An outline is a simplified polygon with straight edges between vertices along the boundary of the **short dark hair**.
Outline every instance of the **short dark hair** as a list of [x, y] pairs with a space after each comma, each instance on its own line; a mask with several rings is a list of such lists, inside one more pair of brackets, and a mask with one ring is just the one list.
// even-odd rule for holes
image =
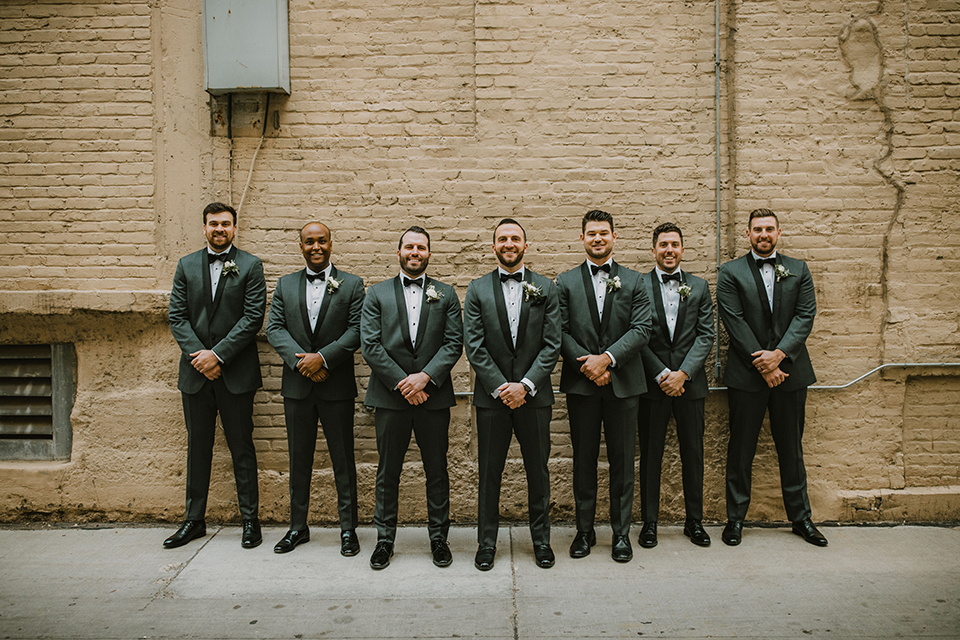
[[680, 236], [681, 246], [683, 242], [683, 237], [681, 229], [675, 224], [671, 222], [667, 222], [661, 224], [654, 229], [653, 234], [653, 246], [657, 246], [658, 239], [660, 234], [675, 232]]
[[312, 221], [305, 224], [301, 227], [300, 234], [300, 238], [302, 242], [303, 236], [303, 231], [309, 226], [314, 225], [318, 225], [323, 227], [327, 232], [329, 238], [332, 239], [332, 231], [329, 226], [324, 223], [317, 221]]
[[759, 208], [754, 210], [750, 213], [748, 221], [748, 226], [754, 218], [773, 217], [776, 221], [779, 228], [779, 221], [778, 217], [772, 210], [765, 208]]
[[398, 242], [398, 250], [403, 246], [403, 240], [404, 236], [408, 233], [412, 233], [421, 234], [427, 237], [427, 247], [430, 252], [430, 236], [428, 232], [423, 228], [416, 225], [412, 225], [402, 233]]
[[585, 230], [587, 222], [594, 221], [601, 222], [605, 222], [609, 224], [612, 233], [614, 230], [614, 220], [611, 214], [601, 210], [590, 210], [583, 216], [582, 223], [582, 234]]
[[497, 230], [501, 226], [508, 224], [514, 224], [520, 228], [523, 234], [524, 242], [526, 242], [526, 236], [525, 231], [523, 227], [519, 222], [514, 219], [510, 218], [504, 218], [499, 221], [494, 230], [493, 235], [493, 242], [496, 243], [496, 234]]
[[203, 211], [203, 221], [206, 225], [208, 215], [226, 212], [230, 212], [232, 216], [234, 226], [237, 222], [237, 213], [235, 209], [229, 205], [218, 202], [213, 202], [205, 207]]

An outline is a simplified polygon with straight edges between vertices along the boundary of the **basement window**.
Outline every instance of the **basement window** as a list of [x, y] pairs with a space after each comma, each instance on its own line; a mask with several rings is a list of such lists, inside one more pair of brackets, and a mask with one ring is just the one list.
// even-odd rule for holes
[[70, 421], [75, 391], [75, 351], [72, 344], [49, 344], [45, 345], [0, 345], [0, 460], [70, 460], [73, 432]]

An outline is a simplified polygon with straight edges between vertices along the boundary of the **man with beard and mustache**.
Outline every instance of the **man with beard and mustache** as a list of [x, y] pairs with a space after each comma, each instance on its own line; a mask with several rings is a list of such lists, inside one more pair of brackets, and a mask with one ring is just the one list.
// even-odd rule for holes
[[379, 461], [377, 473], [374, 522], [379, 539], [370, 560], [371, 567], [378, 570], [387, 567], [393, 554], [398, 517], [398, 492], [403, 461], [413, 431], [420, 453], [426, 478], [428, 527], [434, 564], [439, 567], [451, 565], [452, 557], [447, 541], [449, 526], [449, 479], [447, 467], [448, 434], [450, 408], [456, 404], [450, 372], [462, 354], [463, 332], [460, 303], [454, 288], [425, 275], [431, 254], [429, 233], [421, 227], [412, 226], [403, 233], [398, 244], [400, 275], [370, 287], [363, 304], [360, 329], [362, 353], [371, 370], [364, 405], [376, 408], [375, 424]]
[[804, 416], [807, 388], [816, 378], [805, 343], [812, 329], [816, 312], [815, 290], [810, 272], [805, 262], [785, 256], [775, 251], [781, 232], [776, 214], [768, 209], [757, 209], [750, 213], [747, 234], [752, 252], [719, 267], [717, 283], [717, 305], [730, 339], [724, 382], [728, 388], [730, 440], [728, 446], [726, 473], [726, 504], [728, 521], [721, 536], [724, 543], [733, 546], [741, 543], [743, 523], [750, 503], [752, 465], [764, 416], [769, 409], [771, 431], [777, 451], [785, 511], [792, 523], [792, 531], [813, 545], [826, 546], [827, 540], [812, 523], [801, 441], [804, 427]]
[[203, 230], [208, 246], [179, 259], [169, 300], [169, 320], [171, 331], [181, 350], [178, 384], [181, 395], [188, 438], [185, 521], [176, 533], [162, 543], [165, 548], [176, 548], [205, 535], [205, 514], [211, 471], [211, 463], [218, 412], [232, 458], [240, 512], [243, 523], [241, 546], [252, 549], [263, 541], [258, 517], [258, 470], [253, 438], [253, 404], [255, 392], [262, 384], [256, 337], [265, 316], [266, 288], [261, 259], [233, 246], [237, 226], [237, 212], [226, 204], [212, 203], [203, 210]]
[[290, 471], [290, 530], [274, 547], [275, 553], [287, 553], [311, 538], [307, 523], [313, 467], [319, 422], [322, 426], [334, 472], [341, 532], [341, 554], [350, 557], [361, 552], [355, 529], [358, 521], [357, 479], [354, 452], [354, 417], [357, 388], [354, 373], [354, 354], [360, 346], [360, 319], [365, 287], [361, 278], [338, 269], [329, 261], [333, 246], [332, 231], [325, 225], [314, 221], [304, 226], [299, 234], [299, 246], [307, 267], [280, 278], [273, 295], [266, 332], [268, 340], [284, 361], [281, 390], [287, 435]]
[[548, 462], [550, 451], [550, 422], [554, 398], [550, 377], [559, 357], [561, 336], [559, 304], [554, 283], [524, 267], [524, 254], [528, 246], [523, 228], [514, 219], [504, 218], [493, 233], [493, 249], [499, 264], [496, 270], [471, 282], [465, 298], [464, 325], [467, 356], [476, 373], [473, 400], [477, 413], [479, 484], [478, 509], [478, 549], [475, 559], [475, 567], [483, 572], [493, 568], [499, 524], [501, 482], [509, 447], [515, 433], [522, 453], [528, 487], [529, 520], [536, 564], [542, 568], [552, 567], [556, 560], [550, 544], [549, 504], [550, 496]]
[[651, 328], [650, 302], [638, 273], [615, 262], [612, 256], [616, 236], [612, 214], [594, 209], [583, 216], [581, 238], [587, 258], [580, 266], [559, 275], [557, 279], [562, 323], [562, 365], [560, 390], [566, 394], [574, 459], [573, 480], [577, 533], [570, 549], [570, 557], [586, 557], [597, 540], [594, 528], [598, 488], [598, 460], [602, 433], [605, 438], [609, 472], [610, 518], [613, 534], [611, 556], [616, 562], [629, 562], [633, 556], [629, 535], [634, 497], [634, 464], [637, 435], [637, 416], [639, 395], [647, 390], [640, 350], [647, 344]]

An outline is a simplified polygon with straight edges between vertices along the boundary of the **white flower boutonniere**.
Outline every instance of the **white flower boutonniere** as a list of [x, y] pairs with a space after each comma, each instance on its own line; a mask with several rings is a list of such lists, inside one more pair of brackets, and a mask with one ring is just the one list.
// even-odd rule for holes
[[334, 294], [339, 288], [343, 281], [332, 277], [327, 280], [326, 292], [330, 294]]
[[433, 303], [438, 301], [445, 296], [441, 291], [437, 290], [433, 284], [430, 284], [425, 290], [425, 295], [427, 303]]
[[222, 271], [222, 275], [239, 274], [239, 270], [235, 262], [231, 260], [223, 263]]
[[692, 292], [692, 289], [686, 282], [682, 282], [679, 287], [678, 290], [680, 297], [681, 301], [685, 300]]
[[531, 301], [534, 305], [543, 300], [542, 288], [538, 287], [527, 281], [522, 281], [521, 284], [524, 295], [524, 301]]
[[613, 278], [605, 277], [603, 278], [604, 284], [605, 282], [607, 292], [616, 291], [622, 288], [622, 284], [619, 276], [614, 276]]
[[775, 276], [777, 282], [784, 278], [796, 275], [787, 270], [784, 266], [780, 264], [776, 264], [774, 267]]

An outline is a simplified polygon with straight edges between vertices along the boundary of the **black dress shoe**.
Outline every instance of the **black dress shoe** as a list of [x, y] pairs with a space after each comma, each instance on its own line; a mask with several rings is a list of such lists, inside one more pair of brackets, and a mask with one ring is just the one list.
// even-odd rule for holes
[[685, 523], [683, 531], [684, 535], [690, 538], [693, 543], [699, 546], [705, 547], [710, 546], [711, 540], [709, 536], [703, 528], [700, 520], [688, 519]]
[[589, 533], [578, 531], [570, 547], [569, 553], [571, 558], [582, 558], [588, 556], [591, 551], [591, 547], [596, 545], [596, 532], [591, 530]]
[[647, 522], [643, 524], [638, 540], [641, 547], [648, 548], [656, 547], [658, 543], [657, 534], [657, 522]]
[[194, 539], [204, 536], [206, 532], [205, 527], [205, 522], [202, 520], [188, 520], [183, 523], [175, 534], [163, 541], [163, 548], [176, 548], [184, 545]]
[[385, 541], [379, 541], [376, 546], [374, 551], [370, 559], [370, 565], [373, 570], [381, 570], [387, 567], [389, 564], [394, 551], [392, 543]]
[[433, 557], [433, 564], [438, 567], [448, 567], [452, 562], [452, 554], [446, 541], [442, 539], [433, 539], [431, 542], [431, 549]]
[[340, 552], [342, 556], [349, 557], [356, 556], [360, 551], [360, 545], [355, 530], [345, 530], [341, 532], [341, 547]]
[[628, 535], [614, 535], [611, 555], [615, 561], [623, 563], [629, 562], [633, 557], [632, 547]]
[[803, 537], [806, 542], [817, 546], [824, 547], [828, 545], [828, 541], [817, 529], [809, 518], [793, 523], [792, 532], [797, 535]]
[[723, 530], [721, 537], [722, 541], [729, 546], [736, 546], [740, 544], [742, 539], [742, 530], [743, 522], [739, 520], [732, 521], [728, 521]]
[[251, 549], [257, 547], [262, 543], [261, 527], [257, 519], [243, 520], [243, 529], [241, 541], [242, 548]]
[[553, 551], [549, 544], [540, 544], [534, 546], [534, 553], [537, 566], [541, 568], [550, 568], [554, 566], [555, 562], [555, 556]]
[[496, 549], [495, 547], [484, 547], [479, 547], [475, 557], [475, 567], [481, 571], [488, 571], [493, 568]]
[[289, 530], [285, 535], [274, 547], [274, 552], [279, 554], [291, 552], [297, 545], [310, 541], [309, 529], [304, 530]]

